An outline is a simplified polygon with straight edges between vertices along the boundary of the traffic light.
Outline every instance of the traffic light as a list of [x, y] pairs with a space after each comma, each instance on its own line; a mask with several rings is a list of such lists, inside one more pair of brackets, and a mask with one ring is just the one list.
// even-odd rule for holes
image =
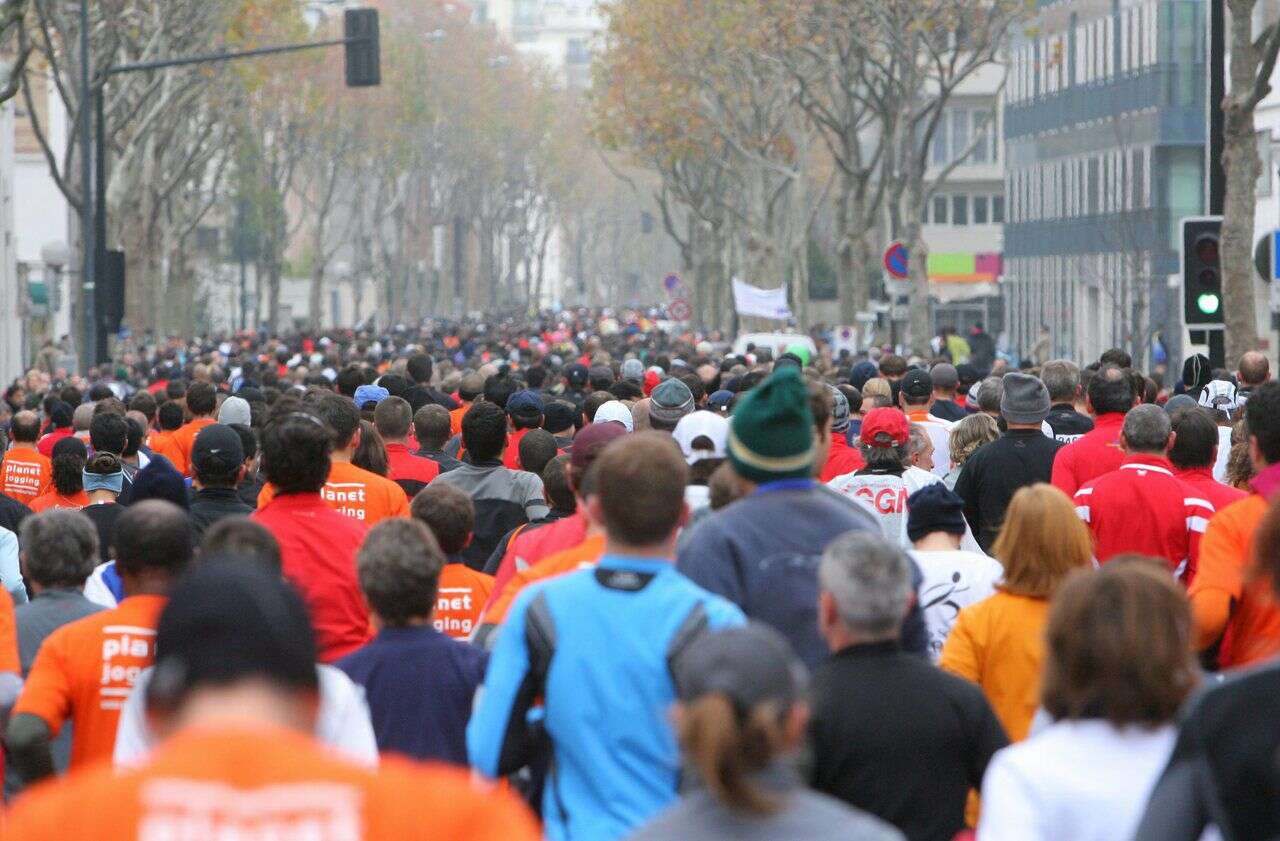
[[1216, 325], [1223, 323], [1222, 300], [1222, 280], [1220, 244], [1222, 222], [1220, 217], [1202, 217], [1182, 220], [1182, 259], [1184, 323], [1188, 325]]
[[347, 87], [364, 87], [380, 85], [380, 57], [379, 18], [377, 9], [362, 8], [344, 10], [344, 26], [346, 83]]

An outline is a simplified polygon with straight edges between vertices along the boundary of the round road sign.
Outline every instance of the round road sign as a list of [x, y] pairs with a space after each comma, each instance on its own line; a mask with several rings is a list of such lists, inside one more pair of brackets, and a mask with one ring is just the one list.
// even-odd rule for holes
[[908, 275], [908, 250], [902, 242], [894, 241], [886, 248], [883, 258], [883, 265], [888, 274], [897, 279], [906, 279]]
[[671, 320], [676, 321], [686, 321], [690, 319], [692, 314], [691, 307], [688, 301], [683, 298], [676, 298], [670, 302], [667, 308], [668, 314]]

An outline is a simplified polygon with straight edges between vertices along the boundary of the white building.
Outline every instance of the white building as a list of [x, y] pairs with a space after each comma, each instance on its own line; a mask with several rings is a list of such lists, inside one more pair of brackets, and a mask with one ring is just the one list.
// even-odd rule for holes
[[24, 342], [25, 316], [22, 301], [26, 291], [20, 285], [14, 242], [14, 133], [13, 102], [0, 104], [0, 324], [5, 325], [0, 331], [0, 383], [7, 384], [22, 373], [25, 366]]
[[1000, 92], [1006, 69], [999, 65], [987, 65], [963, 83], [949, 100], [932, 145], [928, 181], [935, 182], [946, 166], [972, 147], [968, 156], [948, 173], [926, 208], [923, 236], [929, 248], [928, 269], [935, 326], [951, 326], [963, 331], [979, 321], [993, 332], [1003, 259], [1003, 227], [1005, 219], [1004, 171]]
[[599, 10], [596, 0], [472, 0], [475, 21], [492, 25], [498, 33], [510, 41], [521, 54], [539, 59], [557, 73], [562, 83], [579, 88], [588, 85], [591, 59], [596, 40], [605, 27], [605, 21]]

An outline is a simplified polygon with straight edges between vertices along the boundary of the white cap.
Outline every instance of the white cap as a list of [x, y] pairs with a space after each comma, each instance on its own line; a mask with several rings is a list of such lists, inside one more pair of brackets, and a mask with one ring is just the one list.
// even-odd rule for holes
[[616, 422], [622, 424], [629, 433], [634, 431], [634, 421], [630, 409], [620, 401], [614, 400], [602, 404], [597, 411], [593, 419], [594, 423]]
[[[673, 432], [673, 437], [682, 450], [688, 464], [692, 465], [702, 460], [712, 458], [721, 459], [726, 457], [726, 447], [730, 424], [728, 420], [715, 412], [698, 410], [680, 419]], [[713, 449], [694, 448], [693, 444], [699, 437], [704, 437], [711, 442]]]
[[1240, 406], [1236, 386], [1227, 380], [1213, 380], [1204, 387], [1199, 395], [1198, 402], [1200, 406], [1210, 409], [1222, 410], [1231, 418]]

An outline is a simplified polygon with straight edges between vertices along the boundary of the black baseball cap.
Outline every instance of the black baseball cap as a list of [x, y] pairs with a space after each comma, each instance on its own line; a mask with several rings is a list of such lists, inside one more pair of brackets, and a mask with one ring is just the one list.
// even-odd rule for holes
[[544, 419], [543, 428], [553, 433], [562, 432], [574, 426], [576, 411], [573, 405], [563, 400], [551, 400], [544, 405]]
[[244, 450], [240, 435], [228, 425], [216, 423], [205, 427], [198, 432], [193, 443], [191, 461], [193, 468], [198, 472], [213, 474], [227, 474], [235, 471], [244, 461]]
[[744, 626], [706, 633], [693, 641], [674, 659], [673, 670], [678, 696], [681, 701], [689, 702], [709, 693], [721, 693], [729, 697], [740, 712], [746, 712], [764, 701], [777, 701], [787, 706], [804, 694], [807, 682], [805, 667], [796, 657], [786, 639], [774, 629], [761, 623], [751, 622]]
[[900, 393], [910, 400], [923, 400], [932, 395], [933, 389], [932, 377], [928, 372], [921, 369], [913, 369], [908, 371], [901, 381], [900, 386]]
[[306, 607], [291, 586], [248, 559], [229, 558], [199, 565], [175, 585], [157, 626], [155, 670], [148, 688], [148, 705], [175, 708], [190, 691], [202, 685], [226, 685], [252, 675], [289, 688], [318, 691], [315, 642]]

